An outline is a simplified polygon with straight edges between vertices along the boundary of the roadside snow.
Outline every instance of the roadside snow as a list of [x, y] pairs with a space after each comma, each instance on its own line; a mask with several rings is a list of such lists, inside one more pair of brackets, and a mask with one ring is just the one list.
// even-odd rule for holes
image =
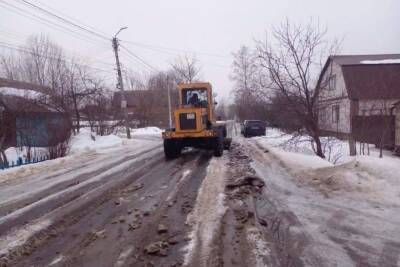
[[41, 221], [29, 224], [20, 229], [17, 230], [17, 231], [2, 237], [0, 240], [0, 255], [6, 254], [8, 251], [25, 243], [30, 237], [51, 225], [51, 221], [49, 220], [43, 220], [45, 221]]
[[[310, 144], [307, 148], [307, 142], [301, 143], [301, 149], [288, 145], [286, 141], [290, 139], [290, 136], [284, 135], [277, 130], [272, 130], [267, 137], [255, 138], [256, 143], [278, 159], [283, 166], [302, 183], [314, 187], [325, 195], [351, 193], [352, 198], [356, 198], [368, 199], [372, 201], [382, 201], [391, 202], [400, 195], [400, 159], [387, 156], [379, 158], [376, 151], [371, 151], [371, 156], [345, 156], [335, 165], [326, 160], [319, 157], [314, 154], [309, 154]], [[338, 152], [341, 148], [335, 148]], [[301, 151], [300, 153], [291, 151]]]
[[161, 135], [162, 131], [160, 128], [156, 127], [144, 127], [146, 128], [142, 128], [132, 129], [132, 134], [135, 135]]
[[382, 60], [365, 60], [359, 62], [362, 64], [400, 64], [400, 59], [386, 59]]
[[85, 174], [93, 172], [108, 165], [114, 166], [122, 163], [124, 159], [137, 155], [145, 151], [159, 148], [162, 138], [144, 139], [137, 137], [130, 140], [124, 139], [115, 135], [103, 136], [96, 136], [96, 141], [91, 139], [91, 133], [84, 128], [80, 133], [72, 138], [70, 154], [65, 157], [33, 164], [29, 164], [3, 170], [0, 171], [0, 206], [9, 204], [31, 196], [58, 184], [75, 179]]
[[[275, 152], [278, 154], [284, 151], [289, 152], [294, 152], [298, 154], [309, 155], [314, 157], [315, 153], [313, 149], [313, 143], [309, 136], [296, 136], [284, 132], [276, 128], [267, 128], [265, 136], [253, 138], [262, 145], [269, 148], [273, 147]], [[355, 159], [353, 156], [349, 156], [349, 145], [347, 140], [342, 140], [332, 137], [321, 137], [322, 148], [326, 158], [326, 160], [334, 164], [341, 164], [350, 162]], [[365, 144], [364, 152], [367, 153], [369, 149], [369, 156], [377, 158], [379, 157], [379, 150], [370, 144]], [[389, 157], [393, 158], [390, 151], [384, 151], [384, 157]], [[288, 156], [290, 161], [291, 156], [295, 157], [297, 156], [290, 153], [283, 156]], [[358, 144], [356, 149], [360, 150], [360, 146]], [[358, 153], [362, 153], [359, 150]], [[317, 158], [316, 161], [320, 161]]]
[[271, 255], [270, 246], [264, 239], [262, 232], [259, 229], [255, 227], [251, 227], [247, 229], [247, 240], [252, 249], [255, 259], [255, 265], [253, 266], [260, 267], [265, 267], [265, 263], [264, 261], [265, 255]]
[[[186, 253], [184, 257], [184, 266], [193, 266], [199, 264], [202, 266], [207, 266], [206, 261], [213, 249], [212, 243], [214, 237], [218, 236], [217, 232], [221, 225], [222, 218], [226, 210], [226, 206], [224, 205], [225, 197], [225, 193], [224, 192], [226, 180], [225, 171], [225, 165], [226, 161], [225, 157], [219, 158], [214, 157], [211, 161], [207, 169], [207, 173], [202, 183], [197, 196], [193, 212], [187, 217], [187, 224], [192, 225], [192, 230], [189, 236], [191, 241], [189, 243], [184, 249]], [[199, 261], [195, 265], [193, 261]]]
[[91, 151], [97, 151], [108, 148], [115, 148], [123, 145], [123, 138], [113, 134], [104, 136], [99, 136], [92, 132], [91, 132], [89, 128], [80, 128], [80, 133], [72, 137], [70, 145], [71, 145], [70, 150], [70, 154], [74, 154], [79, 153], [86, 151], [86, 152]]
[[334, 166], [333, 165], [333, 164], [321, 158], [314, 155], [310, 155], [292, 152], [284, 151], [279, 149], [273, 148], [268, 149], [274, 154], [282, 161], [287, 165], [296, 170], [311, 169]]
[[[104, 136], [97, 135], [88, 128], [81, 128], [79, 134], [71, 136], [70, 147], [68, 154], [64, 159], [68, 159], [68, 157], [73, 156], [82, 155], [82, 153], [91, 153], [89, 154], [98, 153], [109, 153], [113, 150], [121, 149], [125, 146], [129, 147], [131, 144], [136, 143], [135, 146], [142, 142], [145, 145], [140, 138], [142, 136], [148, 136], [161, 137], [162, 130], [156, 127], [147, 127], [145, 128], [132, 129], [132, 135], [137, 137], [140, 139], [134, 139], [128, 140], [122, 136], [116, 134], [112, 134]], [[20, 157], [25, 162], [27, 155], [27, 151], [26, 147], [21, 148], [11, 147], [5, 151], [8, 161], [15, 164]], [[2, 175], [14, 172], [26, 172], [32, 169], [44, 167], [48, 165], [48, 161], [43, 162], [15, 167], [10, 169], [0, 170], [0, 183], [2, 179]], [[31, 153], [32, 157], [37, 158], [48, 155], [47, 148], [35, 147], [31, 147]], [[52, 160], [57, 163], [60, 159]], [[146, 140], [145, 143], [149, 143]]]
[[[17, 147], [11, 147], [7, 149], [6, 148], [5, 153], [9, 162], [11, 166], [14, 162], [15, 165], [20, 157], [24, 162], [26, 161], [28, 152], [26, 147], [19, 148]], [[48, 152], [46, 148], [34, 147], [32, 148], [31, 149], [31, 156], [34, 158], [39, 158], [39, 159], [43, 156], [47, 156]]]
[[[371, 157], [355, 157], [353, 162], [320, 168], [300, 169], [287, 167], [285, 158], [280, 158], [281, 162], [275, 160], [277, 157], [272, 150], [266, 153], [258, 147], [257, 142], [242, 140], [251, 147], [253, 161], [252, 165], [258, 174], [266, 182], [265, 192], [275, 203], [279, 203], [279, 207], [294, 214], [301, 224], [299, 229], [310, 239], [309, 245], [304, 248], [303, 257], [308, 266], [356, 266], [362, 258], [368, 266], [385, 266], [393, 260], [397, 261], [396, 255], [400, 252], [396, 247], [400, 240], [399, 234], [400, 228], [400, 181], [396, 181], [400, 166], [398, 159], [388, 158], [378, 159]], [[390, 185], [389, 181], [393, 181], [394, 185]]]

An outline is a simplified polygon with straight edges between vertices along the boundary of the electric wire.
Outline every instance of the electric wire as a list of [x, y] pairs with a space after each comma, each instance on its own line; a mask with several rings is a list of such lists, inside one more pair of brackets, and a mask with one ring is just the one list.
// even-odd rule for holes
[[0, 0], [0, 6], [1, 6], [6, 9], [23, 17], [28, 18], [35, 21], [54, 29], [63, 32], [72, 36], [80, 40], [92, 43], [92, 44], [99, 45], [99, 43], [95, 40], [85, 35], [79, 33], [71, 29], [61, 25], [57, 24], [52, 21], [46, 19], [27, 11], [9, 3], [3, 0]]
[[85, 27], [77, 24], [71, 21], [49, 11], [41, 7], [26, 0], [19, 0], [19, 2], [24, 3], [24, 4], [34, 8], [45, 14], [46, 14], [63, 22], [68, 24], [76, 28], [81, 30], [105, 40], [109, 40], [109, 38], [89, 29], [88, 29]]

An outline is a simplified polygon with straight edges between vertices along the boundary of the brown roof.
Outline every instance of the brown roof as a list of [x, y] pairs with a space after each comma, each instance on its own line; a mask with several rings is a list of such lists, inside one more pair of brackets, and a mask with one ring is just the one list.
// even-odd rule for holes
[[368, 65], [348, 65], [342, 66], [342, 69], [347, 90], [350, 99], [400, 99], [400, 64], [390, 64]]
[[50, 87], [40, 85], [26, 82], [9, 79], [0, 77], [0, 87], [7, 87], [19, 89], [24, 89], [31, 90], [46, 94], [51, 94], [52, 90]]
[[9, 95], [1, 95], [0, 93], [0, 106], [4, 107], [7, 111], [16, 112], [52, 112], [46, 107], [45, 107], [36, 101], [31, 99], [27, 99], [19, 96]]
[[400, 54], [372, 54], [370, 55], [338, 55], [330, 56], [330, 59], [333, 59], [333, 61], [342, 66], [345, 65], [354, 65], [361, 64], [361, 61], [379, 60], [396, 59], [400, 59]]
[[363, 61], [376, 61], [392, 59], [400, 59], [400, 54], [383, 54], [379, 55], [337, 55], [329, 57], [319, 77], [317, 87], [319, 87], [323, 76], [328, 67], [332, 61], [340, 65], [342, 69], [348, 95], [350, 99], [391, 99], [396, 98], [400, 99], [400, 63], [370, 64], [360, 63]]

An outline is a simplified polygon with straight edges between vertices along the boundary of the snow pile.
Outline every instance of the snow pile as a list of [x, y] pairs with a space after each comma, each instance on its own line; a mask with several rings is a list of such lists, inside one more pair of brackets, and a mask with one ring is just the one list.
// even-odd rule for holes
[[400, 183], [399, 179], [400, 167], [400, 160], [387, 154], [382, 159], [378, 157], [379, 151], [374, 148], [370, 148], [370, 156], [348, 156], [348, 143], [334, 138], [327, 139], [326, 137], [322, 138], [323, 147], [327, 159], [322, 159], [314, 154], [311, 143], [307, 137], [299, 137], [294, 141], [292, 135], [283, 133], [278, 129], [267, 129], [265, 137], [261, 137], [255, 138], [258, 145], [264, 148], [280, 161], [285, 168], [303, 184], [307, 184], [317, 189], [326, 195], [341, 192], [348, 192], [366, 194], [372, 198], [380, 198], [384, 197], [390, 199], [400, 194]]
[[399, 203], [400, 189], [400, 160], [397, 158], [393, 158], [389, 157], [379, 158], [367, 156], [357, 156], [355, 160], [355, 167], [358, 172], [364, 172], [377, 179], [377, 181], [382, 185], [381, 196], [390, 202]]
[[132, 129], [132, 135], [161, 135], [162, 131], [160, 128], [156, 127], [146, 127], [142, 128]]
[[[313, 149], [313, 144], [311, 138], [307, 136], [295, 136], [291, 134], [288, 134], [276, 128], [266, 128], [266, 136], [254, 138], [263, 146], [280, 148], [276, 150], [276, 152], [283, 151], [300, 153], [306, 155], [315, 156], [315, 153]], [[347, 141], [343, 141], [332, 137], [321, 137], [322, 148], [327, 160], [335, 164], [340, 163], [351, 160], [345, 157], [348, 153], [349, 149]], [[296, 156], [296, 154], [288, 153], [287, 156], [290, 157]], [[304, 161], [309, 161], [310, 157], [304, 157]]]
[[297, 177], [304, 183], [308, 184], [316, 188], [325, 195], [329, 195], [336, 192], [354, 192], [371, 194], [375, 196], [384, 189], [385, 185], [381, 180], [367, 172], [360, 169], [356, 160], [348, 163], [325, 168], [321, 168], [297, 173]]
[[[139, 133], [136, 138], [129, 140], [118, 135], [113, 134], [105, 136], [99, 136], [92, 132], [91, 132], [89, 128], [81, 128], [79, 134], [71, 136], [70, 144], [70, 148], [67, 156], [59, 159], [45, 161], [33, 164], [24, 165], [3, 170], [0, 170], [0, 182], [9, 179], [13, 176], [18, 177], [29, 175], [36, 175], [46, 170], [49, 172], [54, 169], [55, 170], [67, 161], [69, 162], [73, 158], [79, 159], [82, 163], [81, 157], [86, 159], [96, 157], [96, 154], [105, 154], [110, 153], [114, 150], [122, 149], [125, 147], [139, 149], [153, 145], [160, 140], [156, 138], [153, 140], [141, 139]], [[24, 162], [27, 157], [27, 149], [11, 147], [6, 150], [5, 151], [8, 161], [16, 163], [18, 158], [22, 158]], [[32, 157], [39, 158], [49, 155], [48, 154], [47, 148], [32, 147], [31, 150]], [[138, 132], [156, 135], [156, 132], [161, 132], [160, 128], [152, 127], [141, 129], [137, 129]]]
[[[28, 152], [26, 147], [19, 148], [17, 147], [11, 147], [7, 149], [6, 148], [5, 153], [9, 162], [11, 166], [14, 161], [14, 164], [16, 164], [20, 157], [24, 162], [24, 164], [27, 159], [27, 156]], [[32, 148], [31, 149], [31, 157], [40, 159], [41, 157], [49, 155], [48, 154], [48, 152], [46, 148], [34, 147]]]
[[400, 59], [386, 59], [382, 60], [365, 60], [359, 62], [362, 64], [400, 64]]
[[74, 154], [85, 151], [97, 151], [102, 149], [120, 147], [123, 143], [123, 139], [113, 134], [105, 136], [98, 136], [87, 128], [82, 128], [79, 133], [71, 138], [70, 149], [70, 154]]
[[193, 261], [200, 261], [204, 263], [200, 266], [205, 266], [205, 263], [212, 252], [212, 245], [213, 239], [219, 235], [216, 233], [221, 225], [222, 218], [226, 210], [226, 206], [224, 205], [225, 195], [224, 191], [226, 182], [225, 167], [226, 160], [224, 158], [213, 158], [210, 163], [207, 169], [207, 173], [198, 192], [193, 212], [188, 217], [187, 224], [192, 225], [192, 230], [189, 236], [191, 240], [185, 249], [186, 253], [184, 262], [184, 266], [199, 266], [198, 264], [194, 264]]
[[333, 166], [333, 164], [321, 158], [314, 155], [303, 154], [299, 153], [285, 151], [277, 149], [272, 148], [268, 149], [282, 161], [292, 169], [296, 170], [313, 169]]

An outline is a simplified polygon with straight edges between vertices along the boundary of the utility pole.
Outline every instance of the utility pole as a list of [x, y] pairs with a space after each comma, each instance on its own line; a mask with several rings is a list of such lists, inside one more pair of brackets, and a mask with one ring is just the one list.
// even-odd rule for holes
[[127, 102], [123, 84], [123, 81], [121, 69], [118, 52], [119, 43], [118, 42], [117, 36], [122, 30], [127, 29], [127, 27], [123, 27], [116, 33], [112, 40], [112, 43], [115, 55], [116, 61], [117, 70], [118, 82], [117, 87], [119, 87], [121, 94], [121, 107], [124, 119], [124, 123], [126, 128], [126, 134], [128, 139], [131, 139], [131, 135], [129, 126], [127, 110]]
[[168, 106], [169, 122], [169, 127], [171, 130], [172, 126], [172, 119], [171, 108], [171, 104], [170, 87], [170, 78], [168, 74], [167, 79], [167, 84], [168, 100]]

